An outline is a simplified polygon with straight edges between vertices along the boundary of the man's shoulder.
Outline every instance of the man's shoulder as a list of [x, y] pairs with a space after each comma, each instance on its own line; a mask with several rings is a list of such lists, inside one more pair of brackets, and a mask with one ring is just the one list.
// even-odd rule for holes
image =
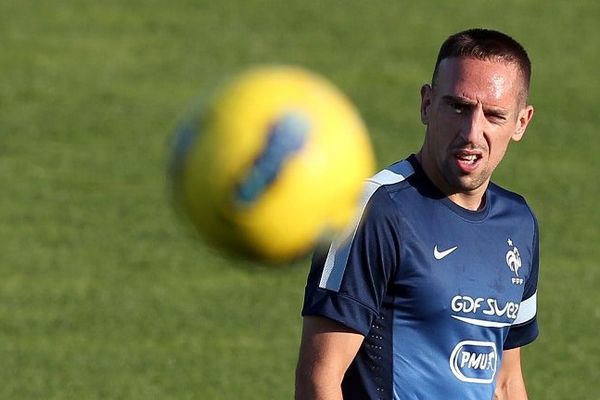
[[488, 190], [496, 196], [500, 199], [498, 200], [512, 203], [515, 205], [517, 205], [529, 208], [528, 204], [524, 197], [520, 194], [503, 187], [493, 182], [490, 182]]
[[495, 183], [491, 182], [488, 189], [492, 196], [492, 200], [496, 207], [508, 208], [513, 213], [518, 213], [529, 216], [536, 225], [537, 223], [536, 216], [524, 197], [516, 192], [507, 189]]
[[367, 180], [367, 183], [379, 186], [384, 186], [393, 185], [404, 182], [409, 178], [415, 174], [415, 169], [409, 158], [396, 162], [383, 169]]
[[378, 192], [384, 192], [389, 196], [393, 197], [405, 189], [421, 185], [419, 182], [423, 181], [423, 175], [421, 172], [420, 167], [414, 155], [410, 156], [394, 163], [381, 170], [367, 180], [365, 194], [369, 192], [373, 193]]

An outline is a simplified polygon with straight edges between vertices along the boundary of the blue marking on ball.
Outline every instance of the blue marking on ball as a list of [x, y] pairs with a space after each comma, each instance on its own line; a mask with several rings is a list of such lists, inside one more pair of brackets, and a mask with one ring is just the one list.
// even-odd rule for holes
[[283, 116], [273, 124], [267, 137], [266, 143], [261, 153], [257, 156], [247, 174], [235, 187], [235, 204], [241, 207], [247, 207], [256, 201], [278, 177], [286, 161], [296, 154], [304, 147], [310, 128], [310, 123], [307, 118], [297, 113], [289, 112]]
[[185, 166], [185, 162], [188, 155], [198, 137], [200, 123], [199, 118], [188, 118], [180, 123], [175, 132], [170, 144], [171, 150], [171, 156], [168, 162], [168, 166], [167, 171], [172, 183], [179, 184], [183, 170]]

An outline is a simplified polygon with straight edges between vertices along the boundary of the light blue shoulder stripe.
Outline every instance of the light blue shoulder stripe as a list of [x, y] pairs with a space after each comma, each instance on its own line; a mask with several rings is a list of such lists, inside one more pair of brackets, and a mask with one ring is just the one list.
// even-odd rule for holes
[[357, 214], [345, 232], [333, 241], [330, 247], [324, 266], [319, 285], [320, 288], [331, 290], [337, 292], [339, 291], [345, 271], [351, 247], [364, 211], [370, 199], [379, 187], [392, 184], [398, 183], [404, 180], [414, 173], [414, 169], [408, 160], [404, 160], [381, 171], [366, 181], [362, 196], [357, 209]]
[[523, 324], [532, 320], [536, 316], [537, 312], [537, 290], [534, 294], [527, 299], [522, 301], [518, 312], [517, 317], [513, 323], [513, 325]]

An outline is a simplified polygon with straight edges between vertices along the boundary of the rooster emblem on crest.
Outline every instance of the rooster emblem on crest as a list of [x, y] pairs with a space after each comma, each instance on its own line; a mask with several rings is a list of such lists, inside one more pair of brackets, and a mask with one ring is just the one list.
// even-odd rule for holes
[[512, 272], [514, 272], [517, 277], [519, 276], [518, 271], [521, 267], [522, 263], [521, 264], [521, 259], [519, 251], [517, 247], [513, 245], [512, 239], [508, 239], [507, 244], [512, 247], [506, 254], [506, 262]]

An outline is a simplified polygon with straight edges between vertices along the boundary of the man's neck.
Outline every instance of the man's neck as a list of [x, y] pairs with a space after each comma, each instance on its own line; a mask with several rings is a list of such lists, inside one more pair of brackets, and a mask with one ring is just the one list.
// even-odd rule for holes
[[437, 170], [435, 166], [430, 164], [423, 156], [421, 150], [416, 154], [416, 158], [428, 179], [452, 202], [467, 210], [476, 211], [482, 209], [485, 205], [485, 192], [489, 182], [474, 190], [470, 191], [460, 191], [450, 187], [445, 180]]

